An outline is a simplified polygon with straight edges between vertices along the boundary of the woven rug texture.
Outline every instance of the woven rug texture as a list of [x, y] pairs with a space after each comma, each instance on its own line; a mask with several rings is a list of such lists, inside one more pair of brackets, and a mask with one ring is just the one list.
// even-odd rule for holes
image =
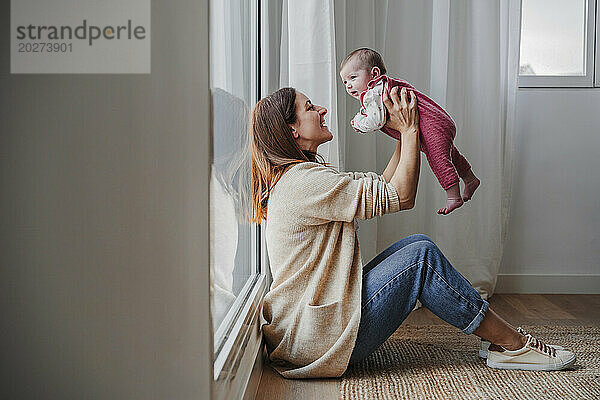
[[548, 344], [559, 344], [577, 355], [577, 361], [570, 369], [559, 371], [524, 371], [491, 369], [477, 354], [481, 339], [473, 335], [466, 335], [450, 325], [433, 325], [429, 326], [403, 326], [375, 352], [362, 362], [349, 368], [343, 377], [340, 386], [340, 399], [462, 399], [571, 399], [575, 400], [600, 399], [600, 328], [591, 326], [521, 326], [528, 332]]

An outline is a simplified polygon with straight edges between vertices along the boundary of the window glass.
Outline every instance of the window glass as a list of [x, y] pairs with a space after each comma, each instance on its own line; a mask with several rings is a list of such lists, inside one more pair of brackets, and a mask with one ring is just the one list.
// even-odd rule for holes
[[248, 129], [250, 108], [253, 104], [252, 59], [251, 52], [254, 47], [252, 31], [250, 0], [210, 0], [210, 66], [213, 124], [213, 159], [210, 183], [210, 217], [211, 307], [216, 349], [235, 318], [236, 314], [243, 302], [243, 289], [256, 272], [256, 263], [253, 258], [252, 243], [253, 228], [250, 217], [250, 164], [248, 146]]
[[591, 56], [586, 54], [586, 48], [587, 0], [522, 0], [521, 40], [520, 55], [520, 75], [525, 76], [541, 75], [546, 76], [586, 76], [586, 57]]

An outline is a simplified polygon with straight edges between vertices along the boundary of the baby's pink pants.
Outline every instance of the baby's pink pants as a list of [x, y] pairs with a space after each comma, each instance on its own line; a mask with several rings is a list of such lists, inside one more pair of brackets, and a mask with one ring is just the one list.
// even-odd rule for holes
[[[445, 110], [427, 96], [418, 91], [406, 81], [388, 78], [388, 90], [395, 86], [406, 87], [407, 91], [411, 91], [416, 94], [420, 119], [421, 143], [421, 149], [425, 154], [432, 171], [445, 191], [449, 188], [459, 182], [459, 177], [463, 177], [472, 167], [463, 155], [462, 156], [453, 143], [456, 133], [455, 123]], [[381, 131], [398, 140], [402, 140], [400, 132], [384, 127]]]

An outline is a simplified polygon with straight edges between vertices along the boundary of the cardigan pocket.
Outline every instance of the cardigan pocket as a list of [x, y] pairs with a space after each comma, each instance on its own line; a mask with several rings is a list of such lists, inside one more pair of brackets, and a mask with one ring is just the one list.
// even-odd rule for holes
[[328, 351], [332, 348], [342, 334], [344, 327], [342, 322], [341, 301], [337, 301], [321, 305], [305, 305], [302, 310], [291, 346], [292, 358], [301, 364], [308, 364], [320, 358]]

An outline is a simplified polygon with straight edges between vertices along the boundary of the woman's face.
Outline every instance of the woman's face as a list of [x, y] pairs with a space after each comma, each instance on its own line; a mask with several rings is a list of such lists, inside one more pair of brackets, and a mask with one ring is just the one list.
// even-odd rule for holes
[[307, 150], [316, 152], [319, 145], [331, 140], [333, 136], [325, 124], [324, 116], [328, 112], [324, 107], [313, 105], [309, 99], [302, 93], [296, 91], [296, 122], [291, 125], [293, 135], [302, 150]]

